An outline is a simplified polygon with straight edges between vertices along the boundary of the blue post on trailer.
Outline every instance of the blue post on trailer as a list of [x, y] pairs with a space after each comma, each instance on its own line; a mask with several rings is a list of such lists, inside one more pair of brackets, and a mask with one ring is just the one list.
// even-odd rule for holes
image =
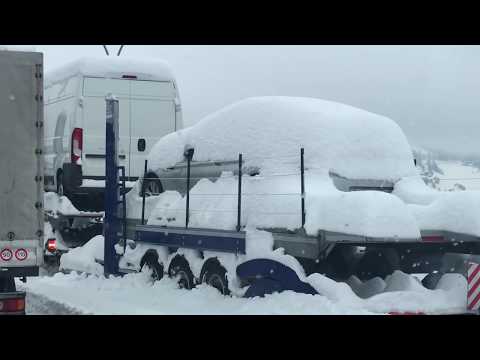
[[104, 276], [115, 275], [119, 274], [118, 263], [118, 257], [115, 250], [115, 246], [118, 242], [121, 222], [118, 216], [119, 212], [120, 196], [118, 165], [117, 161], [118, 157], [119, 129], [119, 104], [117, 99], [113, 95], [109, 94], [106, 98], [106, 150], [105, 173], [106, 177], [105, 188], [105, 205], [104, 230], [104, 237], [105, 241], [104, 248]]

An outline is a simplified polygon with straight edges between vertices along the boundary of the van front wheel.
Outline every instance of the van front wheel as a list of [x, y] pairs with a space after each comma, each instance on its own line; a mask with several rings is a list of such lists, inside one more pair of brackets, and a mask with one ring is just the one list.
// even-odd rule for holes
[[60, 172], [57, 176], [57, 193], [59, 196], [63, 196], [64, 194], [63, 178], [63, 174], [61, 173]]

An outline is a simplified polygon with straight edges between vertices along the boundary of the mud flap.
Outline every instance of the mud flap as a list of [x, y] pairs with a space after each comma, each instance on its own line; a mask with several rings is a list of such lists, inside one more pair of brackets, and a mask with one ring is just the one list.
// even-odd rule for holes
[[262, 297], [266, 294], [288, 290], [294, 291], [300, 293], [310, 294], [314, 295], [318, 293], [311, 285], [300, 280], [294, 270], [276, 261], [269, 259], [254, 259], [243, 263], [237, 266], [236, 273], [241, 280], [252, 284], [243, 297], [253, 297], [258, 296]]

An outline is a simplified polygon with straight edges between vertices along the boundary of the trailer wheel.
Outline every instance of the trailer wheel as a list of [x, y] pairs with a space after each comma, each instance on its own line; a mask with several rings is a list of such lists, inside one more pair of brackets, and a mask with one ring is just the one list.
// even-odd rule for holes
[[365, 281], [378, 276], [379, 277], [384, 278], [400, 268], [400, 259], [397, 252], [393, 249], [373, 249], [367, 251], [360, 260], [357, 267], [356, 272], [357, 275], [360, 280]]
[[183, 289], [188, 289], [188, 290], [192, 289], [195, 285], [194, 276], [191, 270], [188, 262], [184, 256], [178, 255], [172, 260], [168, 270], [168, 274], [170, 278], [177, 278], [179, 287]]
[[212, 261], [207, 267], [202, 277], [202, 283], [205, 283], [215, 288], [223, 295], [229, 295], [230, 291], [228, 288], [228, 281], [226, 275], [226, 271], [224, 267], [217, 261]]
[[438, 271], [435, 271], [430, 273], [421, 280], [423, 286], [428, 289], [433, 290], [435, 289], [440, 279], [443, 275], [443, 273]]
[[147, 252], [142, 259], [141, 264], [141, 272], [147, 271], [151, 270], [151, 278], [153, 282], [161, 280], [163, 277], [164, 269], [163, 265], [158, 262], [158, 256], [155, 252], [151, 252], [147, 251]]

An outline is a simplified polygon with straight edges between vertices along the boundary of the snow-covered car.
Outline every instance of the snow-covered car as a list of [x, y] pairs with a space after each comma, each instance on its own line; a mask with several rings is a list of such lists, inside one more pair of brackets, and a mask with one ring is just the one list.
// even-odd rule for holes
[[[346, 105], [313, 98], [275, 97], [248, 98], [214, 113], [190, 127], [161, 138], [149, 154], [147, 178], [162, 194], [147, 200], [145, 212], [148, 224], [181, 227], [185, 225], [187, 156], [191, 155], [189, 203], [189, 227], [233, 230], [237, 227], [238, 181], [238, 156], [242, 153], [242, 197], [240, 225], [285, 234], [301, 234], [293, 240], [285, 235], [277, 236], [274, 244], [296, 257], [315, 260], [324, 252], [338, 251], [338, 258], [333, 265], [343, 262], [348, 272], [367, 274], [372, 266], [385, 268], [379, 273], [387, 274], [398, 268], [408, 271], [421, 271], [417, 259], [422, 259], [426, 266], [430, 260], [424, 260], [425, 252], [432, 254], [431, 243], [435, 243], [435, 251], [478, 252], [480, 221], [476, 215], [480, 210], [480, 194], [476, 192], [439, 192], [427, 187], [416, 169], [410, 145], [400, 127], [391, 119]], [[138, 183], [135, 192], [130, 193], [127, 217], [139, 219], [141, 213], [138, 199], [142, 188]], [[304, 213], [301, 206], [302, 190], [300, 151], [304, 148]], [[358, 257], [358, 246], [370, 244], [367, 252]]]

